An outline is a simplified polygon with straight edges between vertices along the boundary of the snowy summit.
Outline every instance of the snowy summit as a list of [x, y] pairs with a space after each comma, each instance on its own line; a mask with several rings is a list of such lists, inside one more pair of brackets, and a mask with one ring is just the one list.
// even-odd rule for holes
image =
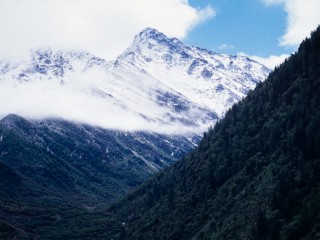
[[216, 53], [196, 47], [187, 46], [176, 38], [169, 38], [155, 29], [147, 28], [138, 34], [129, 48], [113, 61], [107, 61], [85, 52], [65, 52], [48, 49], [40, 49], [32, 52], [29, 60], [17, 62], [0, 61], [0, 101], [8, 103], [0, 105], [0, 117], [12, 113], [33, 119], [39, 119], [56, 117], [106, 128], [130, 131], [150, 131], [162, 133], [177, 134], [188, 132], [200, 133], [222, 116], [233, 104], [242, 98], [261, 81], [265, 79], [270, 70], [257, 62], [243, 56], [232, 56]]

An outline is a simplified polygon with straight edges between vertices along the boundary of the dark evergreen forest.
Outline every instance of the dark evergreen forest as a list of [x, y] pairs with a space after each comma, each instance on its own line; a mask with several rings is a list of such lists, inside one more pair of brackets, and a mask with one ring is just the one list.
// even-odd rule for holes
[[320, 239], [320, 92], [320, 26], [309, 38], [304, 40], [296, 53], [273, 71], [265, 82], [259, 84], [255, 90], [249, 93], [247, 97], [233, 107], [224, 118], [205, 134], [199, 147], [182, 160], [153, 178], [120, 202], [111, 208], [112, 213], [123, 223], [122, 231], [117, 235], [119, 239], [267, 239], [273, 240], [280, 239]]
[[[0, 163], [0, 188], [6, 199], [13, 200], [0, 210], [0, 239], [116, 239], [141, 240], [236, 239], [266, 239], [271, 240], [320, 239], [320, 26], [310, 37], [302, 42], [298, 51], [271, 73], [267, 80], [261, 83], [241, 101], [230, 109], [222, 120], [205, 133], [199, 146], [185, 157], [141, 185], [120, 201], [110, 206], [76, 208], [66, 204], [56, 205], [52, 202], [38, 203], [42, 190], [26, 186], [20, 177]], [[25, 206], [17, 205], [14, 201], [25, 202]]]

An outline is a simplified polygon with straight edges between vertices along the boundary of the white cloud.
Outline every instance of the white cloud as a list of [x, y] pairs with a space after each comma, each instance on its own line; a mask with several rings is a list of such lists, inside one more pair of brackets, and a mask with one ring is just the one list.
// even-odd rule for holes
[[281, 64], [283, 61], [291, 55], [286, 54], [278, 55], [280, 56], [272, 55], [268, 57], [253, 56], [249, 55], [248, 55], [242, 52], [241, 52], [237, 54], [239, 55], [246, 56], [264, 65], [270, 69], [274, 69], [277, 66]]
[[283, 55], [275, 56], [277, 55], [272, 55], [268, 57], [265, 58], [257, 56], [250, 56], [252, 59], [256, 61], [261, 63], [270, 69], [275, 69], [273, 68], [279, 65], [284, 62], [284, 60], [290, 56], [291, 55], [285, 54], [281, 54]]
[[280, 39], [280, 45], [283, 46], [295, 47], [300, 44], [301, 41], [310, 34], [311, 31], [315, 30], [320, 23], [320, 16], [319, 12], [320, 6], [320, 0], [262, 0], [267, 6], [274, 5], [282, 4], [288, 16], [287, 15], [286, 31], [284, 35]]
[[285, 0], [261, 0], [268, 6], [270, 6], [276, 4], [280, 4], [285, 2]]
[[75, 122], [84, 123], [109, 129], [116, 129], [126, 131], [143, 131], [183, 135], [189, 132], [201, 133], [207, 130], [208, 124], [212, 124], [211, 120], [204, 123], [199, 120], [199, 126], [184, 124], [184, 120], [193, 119], [207, 119], [202, 111], [196, 108], [196, 103], [190, 107], [190, 111], [178, 112], [173, 111], [170, 104], [158, 104], [158, 92], [168, 93], [173, 90], [162, 84], [156, 79], [147, 74], [141, 74], [140, 70], [132, 71], [122, 67], [118, 69], [106, 68], [106, 66], [96, 66], [86, 69], [86, 64], [77, 60], [71, 61], [73, 70], [64, 72], [63, 83], [49, 71], [47, 75], [36, 73], [29, 75], [22, 80], [15, 79], [19, 74], [27, 70], [29, 66], [27, 62], [0, 77], [0, 119], [10, 113], [18, 114], [23, 117], [33, 119], [60, 118]]
[[225, 44], [220, 44], [222, 45], [218, 46], [218, 49], [223, 50], [231, 50], [235, 48], [233, 45]]
[[0, 26], [1, 30], [0, 47], [0, 58], [23, 54], [31, 48], [46, 47], [50, 47], [62, 49], [82, 49], [94, 53], [95, 55], [110, 59], [115, 57], [123, 51], [132, 41], [135, 34], [147, 27], [153, 27], [170, 36], [174, 36], [180, 38], [184, 38], [193, 27], [211, 17], [215, 16], [215, 10], [210, 6], [200, 9], [196, 9], [190, 6], [187, 0], [92, 0], [58, 0], [54, 1], [48, 0], [0, 0]]

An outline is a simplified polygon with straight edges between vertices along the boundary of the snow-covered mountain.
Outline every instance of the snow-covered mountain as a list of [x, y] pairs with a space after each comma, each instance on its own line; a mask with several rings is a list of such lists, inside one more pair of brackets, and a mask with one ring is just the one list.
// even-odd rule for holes
[[[84, 203], [91, 202], [94, 195], [95, 201], [113, 201], [152, 174], [179, 159], [197, 145], [203, 132], [221, 118], [229, 107], [243, 97], [260, 81], [265, 79], [269, 71], [266, 67], [245, 57], [224, 55], [185, 45], [177, 39], [168, 37], [153, 29], [146, 29], [136, 36], [131, 46], [115, 60], [107, 61], [85, 52], [63, 51], [40, 49], [33, 51], [30, 57], [13, 62], [6, 60], [0, 61], [0, 119], [0, 158], [0, 162], [20, 176], [33, 188], [35, 183], [50, 190], [57, 197], [66, 200], [64, 196], [70, 196]], [[60, 179], [69, 179], [62, 183]]]
[[7, 104], [0, 104], [0, 116], [4, 116], [10, 113], [14, 113], [29, 118], [41, 118], [59, 117], [65, 119], [118, 130], [130, 130], [151, 131], [161, 133], [179, 134], [189, 132], [200, 133], [222, 116], [231, 105], [239, 100], [260, 81], [264, 80], [269, 71], [266, 67], [246, 57], [222, 55], [199, 48], [187, 46], [177, 39], [168, 37], [154, 29], [147, 28], [136, 36], [131, 46], [114, 61], [107, 61], [85, 52], [66, 52], [41, 49], [33, 52], [29, 60], [13, 62], [4, 61], [0, 62], [0, 101]]
[[175, 91], [180, 93], [189, 99], [193, 102], [205, 107], [218, 114], [221, 118], [226, 111], [233, 104], [245, 96], [249, 90], [254, 88], [259, 81], [263, 81], [270, 71], [269, 69], [253, 60], [243, 56], [233, 56], [215, 53], [201, 48], [187, 46], [177, 39], [168, 37], [154, 29], [147, 28], [135, 37], [134, 41], [130, 47], [118, 58], [120, 62], [137, 67], [147, 72], [162, 83]]

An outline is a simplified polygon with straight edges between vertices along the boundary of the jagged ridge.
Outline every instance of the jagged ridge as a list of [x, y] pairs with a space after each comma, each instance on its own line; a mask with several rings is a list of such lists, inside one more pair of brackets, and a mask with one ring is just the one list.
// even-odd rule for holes
[[[25, 88], [31, 88], [35, 85], [37, 91], [47, 93], [40, 96], [44, 100], [32, 102], [36, 106], [32, 109], [25, 103], [24, 94], [20, 94], [22, 99], [16, 98], [14, 105], [0, 110], [0, 115], [4, 116], [11, 111], [30, 118], [47, 118], [51, 116], [63, 118], [114, 129], [173, 132], [180, 128], [177, 133], [189, 131], [201, 133], [222, 116], [229, 107], [246, 95], [249, 90], [254, 88], [257, 83], [264, 80], [269, 70], [257, 63], [245, 57], [222, 55], [194, 47], [185, 46], [179, 39], [169, 38], [156, 30], [148, 28], [136, 36], [131, 46], [114, 61], [109, 62], [85, 52], [65, 52], [41, 49], [34, 52], [31, 60], [20, 63], [1, 62], [0, 67], [0, 81], [3, 90], [7, 88], [14, 92], [21, 88], [21, 92], [26, 92]], [[126, 122], [123, 126], [115, 124], [119, 119], [104, 115], [104, 109], [111, 109], [112, 115], [124, 119], [135, 119], [130, 123]], [[57, 93], [67, 108], [74, 108], [65, 112], [58, 103], [52, 99]], [[76, 106], [74, 102], [69, 100], [73, 98], [84, 98], [83, 102], [92, 102], [90, 106], [83, 104]], [[86, 112], [96, 108], [96, 118], [90, 117]], [[51, 102], [45, 108], [40, 104], [46, 100]], [[77, 114], [71, 114], [75, 108], [79, 109]], [[1, 95], [7, 99], [12, 95]], [[28, 99], [33, 98], [32, 94]]]

